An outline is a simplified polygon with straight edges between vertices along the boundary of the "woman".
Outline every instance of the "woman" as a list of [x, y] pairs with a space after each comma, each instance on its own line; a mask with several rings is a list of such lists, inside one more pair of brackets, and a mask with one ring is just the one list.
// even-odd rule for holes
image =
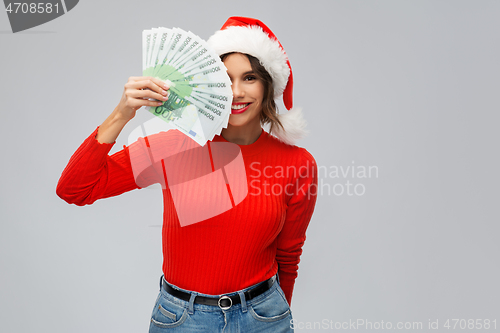
[[[79, 205], [90, 204], [96, 200], [164, 181], [163, 262], [163, 275], [160, 281], [160, 292], [153, 310], [149, 332], [177, 331], [182, 332], [292, 332], [290, 304], [306, 230], [312, 215], [316, 201], [317, 173], [314, 158], [305, 150], [289, 143], [301, 134], [304, 125], [297, 110], [293, 109], [285, 116], [277, 114], [274, 98], [283, 95], [285, 105], [289, 111], [292, 107], [292, 73], [285, 51], [272, 32], [261, 21], [240, 17], [231, 17], [207, 42], [221, 57], [232, 82], [233, 100], [228, 126], [206, 146], [199, 149], [212, 160], [217, 143], [232, 143], [242, 155], [248, 188], [244, 199], [216, 216], [182, 227], [172, 197], [172, 180], [170, 176], [159, 180], [154, 178], [165, 170], [166, 159], [152, 166], [153, 171], [139, 180], [132, 170], [131, 155], [143, 152], [160, 143], [168, 152], [186, 144], [186, 137], [177, 131], [168, 131], [142, 139], [111, 156], [107, 155], [119, 133], [140, 107], [162, 104], [149, 99], [166, 100], [168, 87], [157, 78], [131, 77], [125, 87], [121, 101], [109, 117], [85, 141], [73, 155], [58, 184], [57, 194], [67, 202]], [[260, 126], [270, 122], [270, 135]], [[225, 174], [226, 186], [231, 190], [231, 184]], [[192, 164], [199, 165], [201, 161], [195, 160]]]

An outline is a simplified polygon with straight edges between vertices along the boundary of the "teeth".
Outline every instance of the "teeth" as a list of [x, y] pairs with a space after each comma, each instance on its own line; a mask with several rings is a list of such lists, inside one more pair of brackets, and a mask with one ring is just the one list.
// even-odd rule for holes
[[234, 110], [239, 110], [244, 108], [246, 107], [251, 103], [246, 103], [248, 104], [231, 105], [231, 109]]

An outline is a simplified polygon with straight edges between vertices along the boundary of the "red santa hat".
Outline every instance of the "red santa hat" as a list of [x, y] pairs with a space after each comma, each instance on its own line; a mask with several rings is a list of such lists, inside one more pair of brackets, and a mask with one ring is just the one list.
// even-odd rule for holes
[[286, 108], [289, 111], [285, 114], [279, 114], [278, 117], [284, 128], [284, 131], [278, 126], [274, 126], [272, 134], [285, 143], [292, 144], [306, 134], [305, 128], [306, 124], [302, 116], [301, 108], [293, 108], [293, 78], [291, 66], [285, 51], [283, 47], [272, 31], [262, 22], [255, 19], [243, 17], [230, 17], [219, 31], [218, 31], [207, 40], [208, 44], [212, 48], [220, 55], [233, 52], [248, 54], [257, 58], [270, 75], [273, 81], [273, 86], [275, 94], [274, 99], [283, 95], [283, 101]]

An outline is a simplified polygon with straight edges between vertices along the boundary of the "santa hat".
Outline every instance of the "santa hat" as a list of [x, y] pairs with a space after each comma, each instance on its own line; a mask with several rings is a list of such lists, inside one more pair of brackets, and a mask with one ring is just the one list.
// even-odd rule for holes
[[270, 75], [273, 81], [273, 86], [275, 94], [274, 99], [282, 95], [284, 104], [287, 110], [290, 110], [285, 114], [278, 114], [278, 117], [284, 128], [284, 131], [278, 126], [274, 126], [272, 134], [282, 141], [288, 144], [293, 144], [307, 133], [305, 129], [306, 124], [302, 116], [301, 108], [293, 108], [293, 76], [289, 60], [283, 47], [274, 34], [265, 24], [258, 20], [244, 17], [230, 17], [219, 31], [218, 31], [207, 40], [208, 44], [212, 48], [220, 55], [233, 52], [248, 54], [257, 58]]

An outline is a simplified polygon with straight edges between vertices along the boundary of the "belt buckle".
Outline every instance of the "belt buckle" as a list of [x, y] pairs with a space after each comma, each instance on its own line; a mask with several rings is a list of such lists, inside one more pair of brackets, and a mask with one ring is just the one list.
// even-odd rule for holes
[[[230, 297], [226, 296], [221, 296], [218, 301], [218, 306], [223, 310], [227, 310], [231, 308], [232, 304], [232, 299]], [[225, 299], [229, 299], [230, 304], [228, 305], [230, 306], [223, 306], [221, 305], [221, 301]]]

